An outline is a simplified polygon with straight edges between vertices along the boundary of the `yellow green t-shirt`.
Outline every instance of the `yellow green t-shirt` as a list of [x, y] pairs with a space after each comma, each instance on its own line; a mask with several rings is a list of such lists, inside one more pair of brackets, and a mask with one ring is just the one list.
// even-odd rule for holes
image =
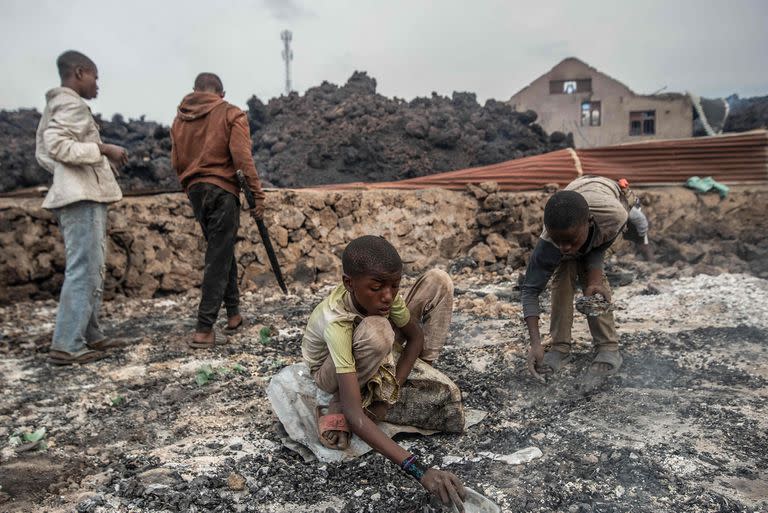
[[[355, 317], [364, 317], [354, 306], [350, 294], [341, 283], [313, 311], [307, 323], [302, 342], [302, 353], [304, 360], [313, 372], [319, 367], [330, 354], [336, 368], [336, 373], [348, 373], [355, 372], [355, 362], [352, 350], [352, 339]], [[388, 317], [398, 328], [406, 325], [410, 319], [410, 313], [402, 297], [398, 295], [393, 302]]]

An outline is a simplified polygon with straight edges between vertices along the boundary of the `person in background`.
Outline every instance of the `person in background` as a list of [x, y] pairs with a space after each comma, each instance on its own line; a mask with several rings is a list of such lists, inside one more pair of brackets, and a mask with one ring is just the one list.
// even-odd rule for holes
[[172, 166], [190, 200], [196, 219], [200, 225], [207, 244], [196, 330], [188, 345], [196, 349], [211, 348], [226, 341], [217, 338], [213, 327], [223, 303], [227, 312], [227, 331], [236, 330], [244, 323], [239, 308], [238, 272], [235, 249], [240, 214], [239, 187], [236, 171], [242, 170], [256, 201], [256, 207], [250, 211], [254, 219], [262, 219], [265, 207], [265, 197], [252, 157], [249, 127], [246, 115], [242, 110], [224, 100], [225, 93], [221, 79], [213, 73], [200, 73], [195, 79], [193, 92], [183, 98], [171, 128], [172, 150]]
[[85, 100], [95, 99], [98, 93], [98, 70], [96, 64], [84, 54], [69, 50], [58, 56], [57, 64], [61, 85], [46, 92], [46, 103], [36, 134], [36, 159], [44, 169], [52, 173], [53, 181], [42, 206], [55, 212], [63, 236], [66, 254], [66, 267], [48, 362], [57, 365], [83, 364], [103, 358], [106, 350], [119, 344], [110, 340], [102, 333], [99, 323], [99, 313], [102, 297], [106, 258], [107, 206], [122, 199], [122, 193], [116, 179], [118, 169], [127, 163], [128, 156], [125, 148], [101, 142], [98, 126]]

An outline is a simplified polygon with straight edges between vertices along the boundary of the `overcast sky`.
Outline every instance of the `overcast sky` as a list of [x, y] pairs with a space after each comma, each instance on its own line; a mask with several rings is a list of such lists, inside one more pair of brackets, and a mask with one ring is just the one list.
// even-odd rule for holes
[[490, 98], [505, 100], [567, 56], [576, 56], [641, 93], [689, 90], [710, 98], [735, 92], [744, 97], [768, 94], [768, 1], [764, 0], [548, 0], [544, 1], [490, 0], [230, 0], [211, 1], [131, 0], [0, 0], [0, 61], [4, 77], [0, 82], [0, 108], [44, 107], [44, 91], [59, 84], [54, 60], [65, 49], [76, 49], [90, 56], [100, 68], [100, 97], [91, 103], [93, 110], [110, 117], [114, 112], [170, 123], [181, 96], [190, 91], [196, 73], [209, 70], [222, 76], [229, 101], [242, 107], [253, 93], [265, 101], [283, 92], [284, 80], [280, 34], [283, 29], [293, 30], [293, 88], [301, 93], [325, 80], [342, 85], [354, 70], [364, 70], [377, 79], [379, 93], [408, 99], [437, 92], [449, 96], [454, 90], [476, 92], [480, 101]]

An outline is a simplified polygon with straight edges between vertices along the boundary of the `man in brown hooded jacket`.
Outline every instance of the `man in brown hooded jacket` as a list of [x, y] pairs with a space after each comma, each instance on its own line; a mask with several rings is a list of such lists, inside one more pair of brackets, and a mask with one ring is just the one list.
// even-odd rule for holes
[[217, 343], [213, 327], [223, 302], [227, 312], [227, 330], [236, 330], [243, 322], [239, 310], [238, 272], [234, 249], [239, 222], [239, 186], [235, 171], [242, 170], [256, 201], [256, 208], [251, 211], [253, 217], [260, 220], [263, 215], [265, 196], [252, 158], [250, 133], [247, 117], [243, 111], [225, 101], [222, 82], [216, 74], [202, 73], [196, 77], [193, 92], [183, 98], [171, 129], [172, 148], [172, 164], [186, 193], [190, 199], [195, 216], [201, 227], [207, 244], [196, 331], [189, 345], [194, 348], [210, 348]]

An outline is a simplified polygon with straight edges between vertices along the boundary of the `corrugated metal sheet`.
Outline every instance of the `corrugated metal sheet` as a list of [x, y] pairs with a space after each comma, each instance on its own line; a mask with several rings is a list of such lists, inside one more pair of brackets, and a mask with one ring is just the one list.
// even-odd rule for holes
[[482, 167], [470, 168], [399, 181], [371, 183], [359, 182], [343, 184], [330, 184], [321, 188], [340, 189], [380, 188], [395, 189], [418, 189], [429, 188], [462, 189], [469, 183], [492, 181], [498, 182], [502, 190], [527, 190], [539, 188], [546, 183], [567, 183], [577, 176], [577, 158], [574, 150], [566, 149], [539, 155], [500, 163]]
[[761, 130], [744, 133], [673, 140], [651, 141], [580, 150], [563, 150], [482, 167], [471, 168], [393, 182], [333, 184], [321, 188], [342, 189], [377, 188], [410, 189], [434, 188], [463, 189], [467, 184], [488, 181], [498, 182], [502, 190], [513, 191], [537, 189], [552, 182], [563, 186], [581, 174], [594, 174], [616, 179], [627, 178], [632, 184], [680, 184], [693, 175], [710, 176], [724, 183], [768, 181], [768, 131]]
[[577, 151], [585, 173], [596, 174], [613, 178], [627, 177], [632, 183], [680, 183], [692, 176], [711, 176], [721, 182], [764, 181], [768, 180], [768, 132], [763, 130], [738, 134], [674, 140], [655, 141], [581, 150]]

